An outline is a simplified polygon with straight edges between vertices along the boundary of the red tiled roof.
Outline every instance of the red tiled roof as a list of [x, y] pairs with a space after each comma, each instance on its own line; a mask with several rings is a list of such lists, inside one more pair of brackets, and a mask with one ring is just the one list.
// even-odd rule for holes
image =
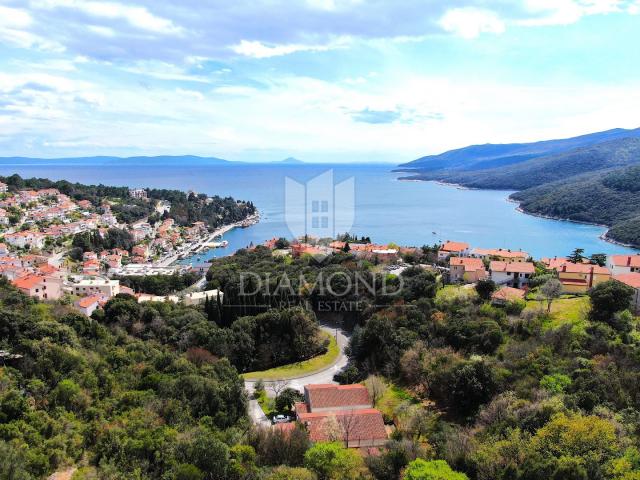
[[360, 384], [350, 385], [318, 384], [304, 386], [309, 408], [313, 413], [314, 408], [342, 408], [363, 405], [371, 405], [369, 395], [366, 387]]
[[476, 248], [473, 252], [474, 254], [479, 255], [494, 256], [508, 258], [528, 258], [529, 254], [525, 252], [519, 251], [514, 251], [503, 249], [484, 249]]
[[623, 274], [614, 276], [614, 279], [619, 281], [631, 287], [636, 289], [640, 289], [640, 273], [629, 273], [627, 274]]
[[511, 262], [495, 261], [491, 261], [489, 267], [491, 271], [501, 272], [520, 273], [527, 273], [531, 274], [535, 273], [535, 267], [533, 263], [529, 262]]
[[640, 253], [635, 255], [612, 255], [612, 261], [613, 265], [621, 267], [633, 267], [640, 268]]
[[94, 304], [95, 303], [99, 303], [103, 297], [95, 295], [93, 296], [89, 296], [81, 299], [76, 303], [82, 308], [87, 308]]
[[505, 286], [497, 291], [492, 295], [492, 299], [497, 300], [501, 300], [506, 301], [516, 299], [524, 299], [525, 295], [525, 291], [515, 288]]
[[464, 242], [459, 242], [447, 241], [445, 244], [440, 247], [440, 251], [451, 252], [458, 252], [463, 251], [469, 248], [469, 244], [468, 244]]
[[569, 262], [565, 262], [558, 270], [559, 273], [578, 273], [589, 274], [591, 273], [605, 275], [610, 274], [610, 271], [605, 267], [601, 267], [597, 265], [585, 264], [578, 264]]
[[450, 257], [450, 266], [463, 266], [465, 269], [465, 271], [470, 271], [485, 270], [484, 264], [482, 260], [478, 258], [466, 257]]
[[305, 413], [298, 415], [298, 420], [305, 425], [309, 432], [310, 441], [317, 442], [333, 440], [332, 436], [336, 435], [344, 441], [354, 442], [376, 440], [387, 440], [387, 435], [381, 412], [375, 409], [356, 410], [316, 413]]
[[44, 281], [44, 277], [37, 275], [27, 275], [27, 276], [19, 278], [13, 281], [13, 283], [17, 288], [22, 289], [30, 289], [43, 282]]

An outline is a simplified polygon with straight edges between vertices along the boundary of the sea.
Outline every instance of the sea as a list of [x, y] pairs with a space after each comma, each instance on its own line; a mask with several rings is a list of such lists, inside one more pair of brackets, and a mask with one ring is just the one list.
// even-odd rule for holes
[[536, 257], [566, 256], [576, 248], [583, 248], [587, 254], [638, 252], [632, 249], [599, 239], [606, 229], [602, 227], [535, 217], [517, 211], [517, 204], [508, 201], [509, 191], [471, 190], [429, 182], [398, 180], [401, 174], [393, 173], [393, 165], [367, 164], [252, 164], [196, 165], [182, 164], [153, 166], [149, 164], [66, 165], [57, 160], [32, 165], [0, 163], [0, 175], [5, 176], [16, 173], [26, 178], [36, 177], [92, 184], [177, 189], [252, 201], [260, 211], [260, 222], [250, 227], [234, 229], [223, 236], [229, 245], [183, 260], [188, 263], [201, 264], [215, 257], [230, 255], [238, 249], [261, 243], [274, 237], [292, 238], [294, 234], [285, 221], [285, 186], [288, 179], [304, 185], [320, 175], [332, 172], [334, 184], [353, 181], [353, 221], [349, 232], [358, 236], [367, 236], [377, 243], [393, 243], [409, 246], [431, 245], [448, 240], [463, 241], [480, 248], [500, 248], [525, 251]]

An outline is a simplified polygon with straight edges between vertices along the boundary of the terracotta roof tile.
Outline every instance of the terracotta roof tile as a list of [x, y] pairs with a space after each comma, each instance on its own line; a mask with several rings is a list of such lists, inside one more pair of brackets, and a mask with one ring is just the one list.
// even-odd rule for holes
[[619, 281], [631, 287], [636, 289], [640, 289], [640, 273], [629, 273], [627, 274], [623, 274], [614, 276], [614, 279]]
[[342, 440], [351, 442], [377, 440], [387, 440], [387, 435], [381, 412], [375, 409], [341, 411], [321, 413], [305, 413], [298, 415], [298, 420], [305, 425], [309, 432], [311, 442], [319, 442], [333, 440], [333, 436], [337, 434]]
[[363, 405], [371, 405], [368, 392], [364, 385], [343, 385], [323, 384], [305, 385], [305, 390], [309, 408], [313, 412], [314, 408], [342, 408]]

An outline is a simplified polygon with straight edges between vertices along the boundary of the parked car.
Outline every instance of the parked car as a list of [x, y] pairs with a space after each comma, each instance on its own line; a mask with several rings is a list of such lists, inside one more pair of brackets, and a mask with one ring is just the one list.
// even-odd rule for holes
[[287, 423], [291, 421], [291, 417], [290, 417], [286, 415], [278, 414], [280, 415], [276, 415], [272, 418], [272, 422], [273, 424], [282, 423]]

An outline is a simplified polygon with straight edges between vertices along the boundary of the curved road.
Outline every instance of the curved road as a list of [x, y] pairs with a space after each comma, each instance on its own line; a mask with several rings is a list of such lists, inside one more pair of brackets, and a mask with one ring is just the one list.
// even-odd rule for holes
[[[310, 374], [286, 379], [287, 386], [302, 392], [304, 385], [311, 384], [317, 384], [338, 383], [333, 380], [333, 376], [339, 371], [346, 366], [348, 359], [344, 351], [348, 343], [349, 339], [343, 330], [330, 327], [322, 324], [321, 329], [337, 338], [337, 344], [340, 352], [336, 361], [328, 367], [320, 371]], [[253, 392], [255, 381], [245, 381], [245, 388], [249, 394]], [[273, 392], [269, 388], [275, 381], [264, 381], [266, 389], [268, 395], [273, 396]]]

